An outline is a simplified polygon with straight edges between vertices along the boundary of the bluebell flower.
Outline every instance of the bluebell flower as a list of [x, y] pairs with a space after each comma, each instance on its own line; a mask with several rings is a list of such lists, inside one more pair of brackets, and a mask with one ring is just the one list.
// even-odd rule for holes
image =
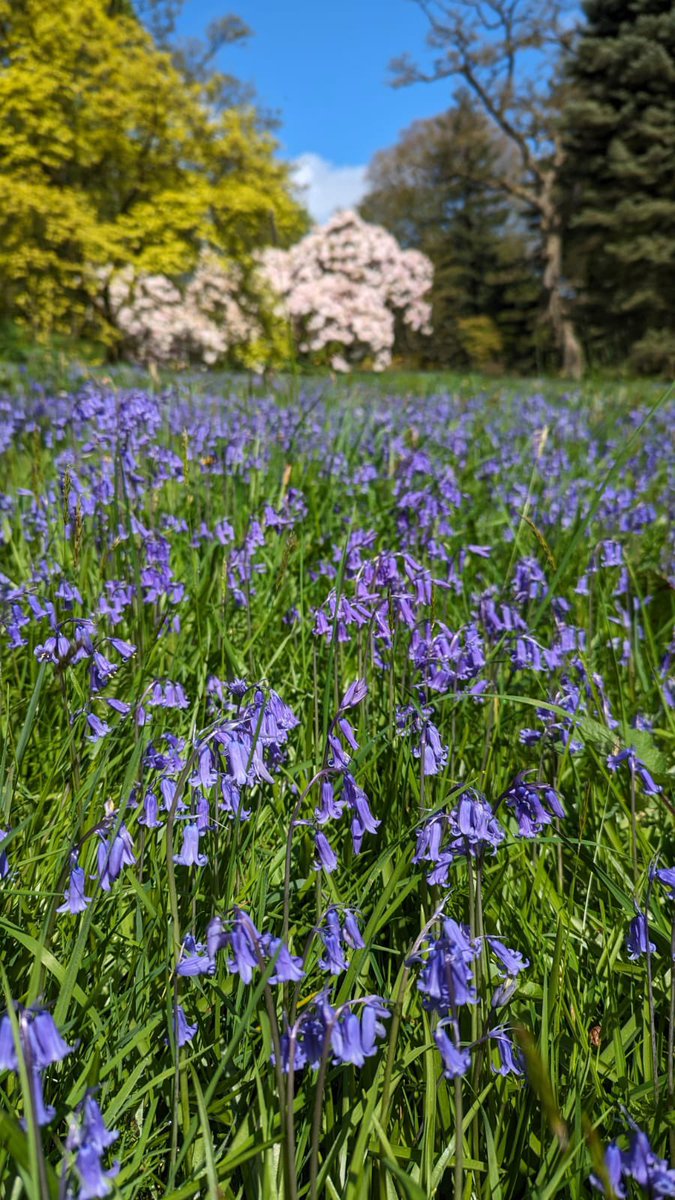
[[365, 832], [375, 833], [381, 823], [379, 819], [375, 819], [370, 809], [368, 798], [366, 794], [356, 781], [351, 773], [345, 772], [343, 779], [343, 791], [344, 797], [353, 814], [351, 826], [351, 830], [355, 854], [360, 852], [362, 840]]
[[611, 771], [616, 771], [625, 761], [629, 765], [632, 775], [640, 780], [645, 795], [656, 795], [661, 793], [662, 789], [660, 785], [656, 784], [645, 764], [638, 758], [637, 754], [633, 748], [627, 748], [614, 755], [607, 756], [607, 764]]
[[326, 926], [319, 929], [319, 934], [324, 946], [325, 954], [319, 961], [319, 967], [337, 976], [348, 968], [348, 963], [344, 951], [342, 932], [338, 914], [336, 909], [332, 908], [326, 912]]
[[110, 637], [108, 640], [113, 647], [125, 661], [131, 658], [136, 652], [136, 646], [116, 637]]
[[656, 945], [648, 940], [648, 924], [647, 917], [636, 907], [637, 914], [630, 924], [626, 942], [630, 960], [635, 961], [645, 954], [656, 951]]
[[443, 1062], [443, 1073], [445, 1077], [450, 1079], [465, 1075], [471, 1066], [471, 1054], [469, 1049], [463, 1049], [457, 1046], [448, 1035], [443, 1024], [439, 1024], [434, 1033], [434, 1037]]
[[107, 1130], [98, 1105], [92, 1096], [88, 1095], [80, 1109], [80, 1125], [72, 1123], [66, 1144], [68, 1150], [75, 1152], [75, 1169], [79, 1184], [79, 1200], [100, 1200], [112, 1191], [112, 1182], [119, 1170], [119, 1165], [116, 1161], [110, 1169], [104, 1169], [102, 1159], [107, 1149], [119, 1136], [117, 1130]]
[[113, 882], [119, 877], [124, 866], [136, 864], [133, 848], [133, 842], [126, 827], [123, 823], [116, 834], [107, 839], [104, 834], [100, 834], [101, 840], [98, 849], [98, 870], [100, 886], [104, 891], [109, 891]]
[[160, 828], [162, 823], [158, 815], [158, 797], [154, 792], [150, 791], [145, 793], [144, 802], [144, 811], [138, 819], [140, 824], [145, 826], [150, 829]]
[[543, 827], [551, 823], [554, 817], [564, 818], [566, 814], [560, 798], [554, 789], [547, 784], [534, 783], [527, 780], [527, 772], [520, 772], [501, 797], [513, 811], [518, 822], [520, 837], [531, 838], [540, 833]]
[[441, 856], [441, 846], [444, 834], [449, 822], [449, 816], [443, 812], [435, 815], [418, 828], [416, 834], [417, 846], [412, 862], [417, 863], [424, 861], [438, 862]]
[[30, 1048], [30, 1060], [38, 1070], [42, 1070], [54, 1063], [61, 1061], [72, 1052], [72, 1047], [68, 1046], [59, 1031], [50, 1013], [46, 1010], [23, 1010], [20, 1019], [20, 1024], [22, 1031], [26, 1030]]
[[228, 942], [234, 957], [228, 962], [228, 971], [239, 974], [243, 983], [251, 983], [254, 969], [260, 965], [261, 953], [259, 947], [260, 936], [252, 921], [237, 909], [236, 918], [233, 929], [228, 936]]
[[[604, 1165], [607, 1176], [607, 1181], [613, 1195], [619, 1200], [623, 1200], [626, 1196], [626, 1189], [623, 1179], [623, 1162], [622, 1153], [616, 1143], [611, 1143], [606, 1149], [604, 1157]], [[606, 1194], [604, 1182], [593, 1173], [589, 1178], [593, 1187]]]
[[521, 1053], [517, 1050], [503, 1028], [493, 1029], [489, 1034], [489, 1038], [495, 1042], [500, 1056], [500, 1065], [497, 1067], [493, 1065], [493, 1071], [501, 1075], [513, 1074], [518, 1075], [523, 1075], [523, 1061]]
[[322, 825], [339, 818], [343, 812], [346, 801], [343, 797], [336, 799], [334, 785], [329, 779], [325, 778], [321, 781], [320, 790], [320, 804], [315, 810], [315, 819], [318, 825]]
[[654, 873], [654, 877], [666, 886], [671, 888], [670, 899], [675, 900], [675, 867], [658, 869]]
[[468, 928], [459, 924], [451, 918], [443, 920], [443, 931], [441, 937], [428, 939], [425, 957], [420, 958], [423, 964], [417, 986], [425, 997], [424, 1006], [437, 1012], [444, 1017], [455, 1013], [460, 1006], [477, 1003], [477, 996], [473, 981], [472, 963], [480, 952], [480, 944], [471, 939]]
[[490, 804], [481, 794], [473, 792], [464, 792], [460, 797], [457, 805], [450, 816], [450, 829], [455, 839], [451, 847], [455, 853], [468, 853], [473, 856], [480, 856], [487, 848], [491, 848], [494, 854], [505, 837], [505, 833], [494, 813]]
[[197, 1025], [189, 1025], [183, 1008], [180, 1004], [176, 1004], [174, 1012], [175, 1018], [175, 1034], [178, 1047], [181, 1048], [192, 1041], [197, 1031]]
[[188, 867], [193, 866], [201, 867], [207, 864], [208, 860], [207, 856], [199, 853], [199, 844], [200, 832], [197, 824], [188, 824], [184, 827], [183, 834], [183, 841], [180, 853], [173, 855], [175, 864], [183, 865]]
[[363, 701], [368, 692], [368, 686], [365, 679], [356, 679], [347, 689], [340, 703], [340, 711], [344, 711], [357, 706]]
[[320, 967], [336, 975], [347, 969], [349, 964], [345, 956], [343, 947], [347, 946], [353, 949], [363, 949], [365, 945], [354, 913], [347, 909], [344, 913], [344, 927], [341, 926], [338, 911], [332, 907], [326, 911], [326, 926], [319, 929], [319, 934], [324, 944], [325, 950], [325, 957], [319, 960]]
[[[48, 1125], [54, 1118], [56, 1114], [55, 1106], [47, 1105], [44, 1100], [42, 1077], [39, 1070], [35, 1067], [31, 1067], [31, 1088], [35, 1120], [38, 1126], [42, 1127]], [[26, 1127], [26, 1122], [24, 1118], [21, 1123], [24, 1128]]]
[[327, 873], [331, 873], [338, 867], [338, 859], [326, 836], [318, 829], [314, 835], [314, 839], [317, 856], [314, 865], [316, 870], [324, 869]]
[[[647, 1136], [635, 1123], [630, 1121], [634, 1130], [628, 1151], [621, 1151], [615, 1141], [608, 1146], [605, 1155], [605, 1167], [609, 1183], [615, 1195], [622, 1199], [627, 1196], [626, 1181], [632, 1179], [654, 1200], [675, 1196], [675, 1171], [666, 1160], [660, 1158], [654, 1153]], [[596, 1189], [606, 1194], [604, 1183], [597, 1175], [591, 1175], [590, 1181]]]
[[379, 997], [369, 997], [362, 1003], [360, 1018], [355, 1011], [348, 1011], [339, 1017], [331, 1032], [331, 1046], [334, 1062], [343, 1064], [348, 1063], [358, 1067], [363, 1066], [367, 1058], [373, 1056], [377, 1051], [377, 1039], [386, 1036], [386, 1029], [382, 1022], [382, 1018], [388, 1018], [389, 1012]]
[[500, 940], [493, 936], [488, 936], [487, 941], [494, 954], [497, 956], [504, 968], [503, 974], [510, 977], [515, 977], [524, 969], [529, 966], [529, 960], [523, 958], [522, 954], [505, 946]]
[[343, 937], [348, 946], [354, 949], [361, 949], [365, 948], [365, 942], [361, 933], [355, 913], [349, 909], [345, 909], [343, 915], [344, 920], [343, 929]]
[[188, 934], [185, 938], [181, 950], [181, 957], [176, 969], [176, 975], [192, 977], [205, 974], [210, 975], [215, 974], [215, 958], [204, 952], [206, 948], [204, 944], [196, 942], [193, 936]]
[[266, 961], [275, 960], [273, 973], [269, 976], [269, 982], [273, 984], [288, 982], [296, 982], [305, 977], [302, 957], [291, 954], [282, 939], [275, 937], [268, 933], [263, 933], [260, 937], [260, 945], [263, 956]]
[[92, 732], [88, 739], [89, 741], [96, 742], [100, 740], [110, 732], [110, 726], [93, 712], [86, 713], [86, 719]]
[[85, 1098], [82, 1108], [83, 1116], [83, 1124], [86, 1140], [100, 1151], [105, 1150], [119, 1138], [118, 1130], [108, 1130], [106, 1126], [99, 1106], [93, 1095], [89, 1093]]
[[11, 831], [0, 829], [0, 879], [3, 879], [9, 876], [11, 870], [7, 853], [5, 849], [1, 848], [4, 839], [7, 838]]
[[0, 1019], [0, 1071], [10, 1070], [13, 1071], [18, 1071], [18, 1062], [11, 1019], [6, 1013]]
[[84, 869], [77, 865], [77, 860], [75, 859], [72, 866], [69, 885], [64, 894], [64, 903], [56, 909], [57, 913], [68, 912], [72, 914], [77, 914], [85, 910], [92, 901], [90, 897], [85, 896], [86, 877]]

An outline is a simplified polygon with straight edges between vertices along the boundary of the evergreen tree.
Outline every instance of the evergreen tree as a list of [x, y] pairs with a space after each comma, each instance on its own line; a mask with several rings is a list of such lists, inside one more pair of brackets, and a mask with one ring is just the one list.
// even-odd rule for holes
[[587, 19], [568, 70], [574, 88], [566, 110], [567, 159], [564, 177], [569, 212], [568, 267], [580, 284], [580, 302], [596, 359], [621, 358], [629, 346], [636, 365], [667, 370], [669, 362], [675, 366], [675, 309], [673, 286], [675, 262], [675, 5], [672, 0], [587, 0], [584, 6]]
[[433, 308], [433, 335], [416, 348], [424, 362], [436, 365], [487, 365], [492, 359], [523, 367], [533, 365], [540, 290], [532, 259], [532, 250], [518, 215], [490, 182], [508, 154], [506, 146], [465, 93], [455, 107], [437, 117], [413, 123], [394, 147], [376, 154], [368, 174], [370, 189], [359, 209], [366, 220], [385, 226], [402, 245], [422, 250], [434, 263]]

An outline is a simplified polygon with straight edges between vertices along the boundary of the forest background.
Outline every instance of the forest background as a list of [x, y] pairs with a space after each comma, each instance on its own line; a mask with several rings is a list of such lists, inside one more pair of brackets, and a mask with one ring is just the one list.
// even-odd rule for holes
[[[670, 0], [586, 0], [582, 10], [551, 0], [536, 4], [523, 0], [416, 0], [427, 22], [429, 57], [423, 68], [404, 55], [391, 69], [394, 86], [447, 78], [449, 106], [435, 117], [417, 121], [371, 162], [360, 216], [390, 232], [403, 249], [421, 251], [433, 264], [431, 333], [397, 322], [394, 364], [418, 368], [563, 373], [577, 378], [587, 367], [671, 376], [675, 367], [675, 306], [672, 299], [675, 232], [675, 7]], [[325, 365], [327, 359], [307, 351], [303, 331], [280, 319], [255, 272], [262, 248], [288, 249], [308, 234], [310, 219], [289, 166], [280, 159], [275, 123], [238, 79], [216, 66], [251, 31], [232, 13], [211, 24], [201, 42], [176, 37], [179, 0], [0, 0], [0, 358], [16, 363], [53, 349], [90, 362], [133, 357], [135, 349], [113, 305], [114, 280], [161, 279], [183, 296], [203, 268], [205, 252], [227, 272], [240, 314], [255, 312], [255, 332], [244, 352], [227, 340], [217, 351], [219, 365]], [[233, 319], [220, 297], [220, 320]]]

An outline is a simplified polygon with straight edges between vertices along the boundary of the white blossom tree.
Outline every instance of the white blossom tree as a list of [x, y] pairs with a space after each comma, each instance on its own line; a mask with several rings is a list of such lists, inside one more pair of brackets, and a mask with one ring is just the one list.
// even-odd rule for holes
[[344, 210], [288, 250], [269, 248], [260, 254], [263, 273], [272, 290], [280, 296], [301, 356], [327, 361], [337, 370], [369, 361], [375, 370], [384, 368], [391, 362], [397, 314], [411, 330], [429, 332], [431, 311], [428, 297], [433, 279], [431, 260], [416, 250], [402, 250], [395, 238], [381, 227], [369, 224], [354, 212]]
[[288, 250], [268, 248], [258, 254], [254, 271], [245, 275], [239, 266], [203, 253], [193, 275], [182, 288], [164, 275], [135, 275], [131, 268], [103, 276], [106, 310], [128, 350], [138, 361], [168, 364], [198, 362], [208, 366], [226, 362], [259, 367], [268, 362], [280, 362], [288, 351], [288, 331], [301, 357], [342, 371], [360, 363], [381, 370], [391, 362], [397, 318], [414, 331], [430, 332], [431, 307], [428, 299], [433, 279], [433, 266], [426, 256], [415, 250], [402, 250], [395, 238], [381, 227], [368, 224], [354, 212], [342, 212]]

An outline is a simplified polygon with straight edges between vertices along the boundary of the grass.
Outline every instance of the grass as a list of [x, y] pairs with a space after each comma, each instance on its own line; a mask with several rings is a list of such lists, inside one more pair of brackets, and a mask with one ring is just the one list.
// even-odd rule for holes
[[[644, 1128], [663, 1157], [675, 1132], [668, 1062], [673, 974], [670, 958], [672, 903], [657, 884], [648, 898], [653, 955], [630, 961], [625, 942], [636, 901], [645, 909], [650, 864], [675, 862], [669, 765], [674, 727], [664, 662], [673, 638], [672, 588], [667, 579], [670, 402], [653, 385], [593, 385], [568, 397], [557, 385], [401, 377], [375, 381], [180, 381], [176, 389], [127, 392], [98, 380], [79, 396], [17, 397], [3, 410], [1, 592], [4, 624], [25, 614], [18, 648], [1, 634], [0, 815], [11, 872], [1, 882], [0, 942], [6, 1003], [47, 1006], [74, 1051], [44, 1077], [55, 1120], [37, 1130], [26, 1072], [0, 1074], [0, 1195], [60, 1198], [69, 1119], [90, 1087], [119, 1138], [111, 1151], [121, 1166], [112, 1186], [125, 1200], [326, 1196], [332, 1200], [455, 1197], [507, 1200], [587, 1197], [589, 1172], [612, 1137], [626, 1145], [627, 1113]], [[195, 807], [192, 753], [214, 727], [207, 680], [214, 675], [275, 689], [298, 717], [272, 778], [245, 788], [246, 821], [223, 814], [207, 786], [213, 828], [202, 838], [203, 868], [175, 865], [183, 825], [176, 799], [158, 831], [140, 825], [138, 801], [159, 779], [147, 752], [168, 733], [185, 740], [178, 787]], [[498, 1019], [489, 1009], [496, 969], [482, 956], [477, 968], [482, 999], [461, 1013], [461, 1042], [478, 1045], [464, 1081], [446, 1080], [433, 1035], [439, 1018], [424, 1008], [411, 952], [442, 902], [448, 915], [498, 937], [530, 961], [500, 1018], [525, 1055], [525, 1077], [495, 1074], [496, 1056], [479, 1035]], [[447, 889], [426, 882], [427, 863], [412, 863], [420, 823], [475, 787], [494, 805], [521, 769], [557, 787], [568, 815], [526, 841], [502, 803], [506, 840], [481, 866], [482, 908], [465, 858], [453, 864]], [[412, 602], [417, 627], [479, 635], [485, 664], [441, 690], [430, 687], [392, 593], [380, 589], [392, 642], [377, 641], [375, 623], [339, 629], [328, 595], [355, 603], [364, 571], [379, 553], [406, 551], [432, 572], [431, 594]], [[346, 820], [326, 828], [340, 863], [332, 874], [314, 870], [311, 828], [288, 828], [297, 797], [326, 762], [326, 737], [344, 687], [362, 675], [369, 696], [355, 712], [354, 773], [381, 825], [355, 855]], [[145, 726], [107, 709], [110, 733], [93, 743], [82, 709], [104, 710], [91, 691], [90, 661], [59, 667], [35, 657], [50, 628], [30, 615], [26, 593], [53, 603], [66, 632], [75, 618], [93, 617], [96, 643], [111, 633], [137, 647], [103, 692], [137, 707], [155, 679], [180, 682], [189, 700], [185, 709], [152, 708]], [[303, 1013], [329, 982], [334, 1005], [375, 993], [387, 1002], [386, 1034], [361, 1069], [331, 1061], [284, 1076], [269, 1061], [288, 1012]], [[278, 937], [287, 919], [290, 950], [307, 958], [300, 984], [270, 985], [271, 964], [247, 985], [220, 960], [215, 975], [183, 978], [174, 971], [186, 933], [202, 940], [215, 913], [227, 920], [236, 907]], [[487, 598], [512, 606], [544, 649], [556, 645], [563, 624], [576, 632], [557, 664], [520, 669], [509, 633], [490, 634], [483, 615]], [[357, 910], [366, 942], [335, 980], [321, 971], [315, 929], [332, 903]], [[411, 738], [397, 733], [397, 708], [430, 705], [448, 757], [438, 774], [424, 775]], [[107, 810], [131, 831], [136, 858], [105, 893], [97, 883], [96, 848]], [[58, 914], [76, 845], [93, 902], [81, 915]], [[663, 791], [647, 796], [628, 769], [610, 770], [607, 755], [632, 744]], [[159, 534], [169, 543], [172, 581], [147, 599]], [[113, 580], [131, 589], [114, 628], [98, 603]], [[607, 538], [622, 543], [624, 567], [598, 568], [577, 586]], [[529, 600], [514, 594], [518, 563], [534, 559], [543, 577]], [[269, 505], [289, 522], [238, 553]], [[544, 727], [561, 719], [571, 737], [521, 743], [520, 729]], [[173, 1012], [178, 999], [197, 1032], [191, 1044], [177, 1048]], [[571, 719], [563, 704], [568, 679], [580, 687], [584, 702]], [[232, 541], [204, 536], [224, 518], [232, 525]], [[337, 639], [313, 633], [320, 607]], [[319, 798], [313, 789], [299, 811], [308, 821]], [[352, 556], [354, 530], [373, 536]], [[469, 546], [491, 546], [489, 558], [466, 551]], [[83, 600], [63, 598], [65, 579]], [[652, 973], [653, 1027], [646, 964]]]

